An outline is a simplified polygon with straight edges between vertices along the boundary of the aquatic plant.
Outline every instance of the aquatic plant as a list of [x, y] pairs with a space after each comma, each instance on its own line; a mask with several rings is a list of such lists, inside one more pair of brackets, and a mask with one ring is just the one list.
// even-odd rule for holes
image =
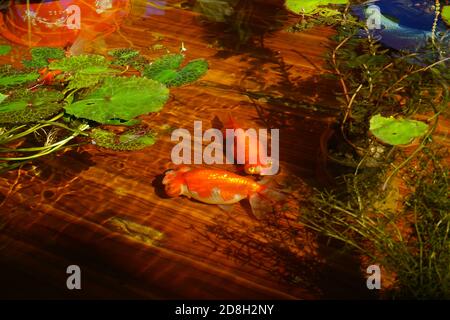
[[80, 55], [76, 56], [73, 56], [51, 62], [49, 66], [49, 70], [58, 70], [63, 72], [64, 81], [68, 81], [68, 85], [64, 90], [68, 91], [94, 87], [105, 77], [119, 71], [114, 70], [110, 68], [110, 62], [104, 56], [96, 55]]
[[0, 90], [6, 90], [9, 88], [16, 87], [35, 81], [39, 78], [39, 73], [35, 72], [30, 72], [22, 71], [14, 69], [11, 65], [4, 65], [0, 67]]
[[384, 296], [398, 298], [433, 299], [450, 299], [450, 239], [449, 235], [450, 219], [449, 167], [440, 160], [449, 155], [441, 149], [426, 147], [420, 156], [416, 166], [403, 170], [403, 177], [411, 192], [406, 199], [400, 197], [398, 186], [384, 191], [380, 188], [385, 176], [386, 169], [366, 169], [362, 171], [341, 176], [342, 186], [331, 191], [318, 191], [311, 200], [311, 207], [299, 217], [301, 223], [320, 233], [343, 243], [350, 248], [367, 257], [367, 265], [376, 264], [380, 265], [384, 273], [383, 279], [387, 279], [389, 274], [394, 277], [392, 286], [382, 292]]
[[208, 69], [208, 64], [206, 60], [202, 59], [193, 60], [180, 69], [185, 57], [181, 54], [169, 54], [157, 59], [145, 67], [143, 74], [146, 77], [163, 83], [169, 87], [180, 86], [196, 81], [206, 73]]
[[376, 115], [370, 118], [370, 132], [383, 142], [392, 145], [402, 145], [410, 143], [415, 138], [422, 137], [428, 130], [428, 125], [424, 123], [424, 122], [406, 119], [396, 119], [392, 117], [384, 117], [380, 115]]
[[25, 67], [29, 68], [33, 68], [37, 69], [45, 67], [49, 64], [49, 60], [54, 59], [61, 59], [65, 57], [65, 51], [59, 48], [45, 47], [37, 47], [31, 49], [31, 60], [23, 60], [22, 62]]
[[8, 45], [0, 45], [0, 56], [2, 55], [6, 55], [11, 51], [12, 47]]
[[[336, 178], [336, 185], [317, 189], [311, 200], [311, 207], [299, 217], [300, 222], [323, 235], [339, 241], [360, 254], [367, 265], [379, 264], [384, 272], [395, 279], [392, 285], [382, 293], [388, 296], [402, 298], [449, 298], [450, 289], [450, 241], [448, 235], [450, 228], [448, 175], [449, 169], [445, 159], [449, 154], [432, 138], [441, 116], [448, 113], [449, 96], [448, 91], [448, 56], [438, 42], [428, 42], [425, 53], [409, 53], [386, 48], [368, 32], [365, 22], [357, 20], [345, 11], [332, 17], [338, 34], [334, 37], [337, 44], [327, 57], [329, 72], [326, 77], [336, 79], [340, 87], [340, 92], [336, 94], [340, 111], [330, 138], [324, 144], [324, 154], [333, 165], [330, 171]], [[412, 120], [417, 113], [426, 114], [430, 125], [424, 122]], [[409, 143], [414, 139], [419, 140], [413, 150], [397, 147]]]
[[126, 151], [139, 150], [152, 145], [156, 142], [155, 136], [152, 132], [145, 128], [139, 128], [131, 129], [119, 134], [116, 134], [110, 131], [98, 128], [94, 128], [90, 134], [94, 144], [98, 146], [113, 150], [122, 151]]
[[448, 6], [444, 6], [441, 13], [442, 17], [442, 18], [444, 21], [445, 22], [449, 25], [450, 25], [450, 5], [446, 5]]
[[344, 4], [348, 3], [348, 0], [286, 0], [285, 4], [288, 9], [293, 12], [298, 14], [305, 13], [311, 13], [318, 9], [321, 5], [322, 6], [333, 4]]
[[125, 123], [140, 115], [159, 111], [167, 101], [169, 94], [168, 89], [162, 84], [156, 81], [150, 79], [134, 77], [106, 77], [100, 87], [87, 94], [83, 99], [75, 102], [65, 107], [67, 113], [76, 117], [95, 121], [104, 124], [116, 124], [115, 119]]
[[118, 48], [120, 49], [115, 49], [108, 52], [108, 54], [114, 58], [112, 62], [113, 65], [129, 67], [132, 67], [136, 69], [141, 70], [148, 64], [148, 60], [143, 56], [141, 55], [139, 51], [131, 48]]
[[0, 124], [23, 124], [47, 119], [59, 112], [63, 109], [64, 105], [61, 101], [63, 100], [64, 96], [61, 92], [53, 90], [44, 89], [40, 89], [35, 91], [27, 91], [25, 90], [17, 91], [6, 97], [0, 104]]
[[[0, 154], [0, 171], [11, 170], [19, 167], [26, 162], [52, 153], [67, 147], [88, 143], [86, 140], [73, 145], [68, 144], [78, 136], [90, 137], [98, 146], [118, 150], [137, 150], [153, 144], [157, 137], [147, 128], [133, 128], [119, 134], [95, 127], [88, 131], [93, 122], [112, 125], [131, 126], [141, 122], [135, 117], [160, 110], [169, 98], [169, 91], [165, 85], [157, 81], [143, 77], [123, 77], [131, 63], [148, 61], [134, 49], [123, 49], [111, 52], [115, 60], [111, 61], [100, 55], [83, 55], [66, 57], [63, 50], [50, 48], [36, 48], [31, 50], [32, 60], [24, 62], [29, 68], [47, 67], [51, 72], [58, 71], [51, 82], [39, 81], [39, 72], [35, 71], [18, 70], [9, 65], [0, 66]], [[197, 62], [193, 61], [177, 72], [176, 79], [171, 79], [173, 83], [184, 83], [195, 80], [207, 63], [203, 61]], [[165, 67], [177, 69], [185, 57], [181, 57], [180, 62], [165, 64], [167, 60], [161, 64], [163, 73]]]

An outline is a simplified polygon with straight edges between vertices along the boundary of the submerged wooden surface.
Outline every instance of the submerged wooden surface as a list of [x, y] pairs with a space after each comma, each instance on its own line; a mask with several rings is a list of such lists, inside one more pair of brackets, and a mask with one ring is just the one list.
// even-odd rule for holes
[[[255, 220], [245, 206], [237, 205], [231, 213], [225, 213], [216, 207], [199, 203], [183, 198], [167, 199], [160, 186], [160, 175], [171, 166], [170, 153], [174, 143], [164, 134], [155, 145], [139, 152], [119, 153], [102, 150], [90, 145], [35, 162], [35, 170], [16, 170], [0, 177], [0, 297], [51, 298], [228, 298], [243, 299], [274, 298], [278, 299], [333, 298], [368, 298], [371, 293], [367, 290], [356, 260], [337, 256], [331, 249], [297, 226], [293, 215], [281, 215], [265, 221]], [[172, 52], [177, 52], [183, 42], [187, 60], [203, 57], [210, 62], [210, 72], [200, 81], [186, 87], [171, 89], [171, 99], [160, 113], [144, 117], [147, 123], [156, 127], [166, 124], [193, 130], [193, 120], [203, 120], [204, 130], [214, 125], [215, 117], [222, 117], [229, 112], [246, 127], [262, 128], [267, 125], [259, 118], [255, 105], [264, 108], [268, 126], [281, 129], [281, 179], [293, 180], [298, 198], [306, 197], [310, 189], [320, 178], [317, 172], [320, 137], [333, 115], [302, 109], [293, 109], [278, 105], [257, 94], [288, 98], [293, 101], [314, 100], [325, 105], [333, 105], [335, 84], [317, 78], [322, 71], [323, 55], [331, 41], [332, 30], [320, 28], [301, 33], [288, 33], [281, 28], [264, 36], [264, 48], [257, 40], [253, 45], [241, 46], [238, 52], [231, 48], [215, 46], [214, 40], [223, 36], [223, 27], [202, 23], [195, 13], [175, 7], [165, 11], [164, 15], [142, 17], [143, 7], [140, 3], [134, 3], [131, 14], [117, 32], [87, 45], [86, 52], [104, 52], [112, 48], [134, 46], [150, 57], [157, 57], [166, 51], [151, 49], [156, 44], [162, 44]], [[69, 291], [66, 287], [66, 267], [73, 263], [82, 268], [82, 291]], [[267, 11], [279, 3], [267, 1]], [[293, 17], [286, 17], [284, 25], [294, 22]]]

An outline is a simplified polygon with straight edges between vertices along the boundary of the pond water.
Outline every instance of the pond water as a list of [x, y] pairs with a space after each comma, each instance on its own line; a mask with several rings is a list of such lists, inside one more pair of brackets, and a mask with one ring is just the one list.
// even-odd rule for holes
[[[340, 298], [374, 298], [376, 293], [366, 288], [365, 269], [357, 255], [339, 251], [340, 244], [327, 241], [298, 223], [298, 216], [305, 208], [314, 188], [335, 184], [324, 152], [340, 111], [338, 101], [342, 96], [339, 81], [322, 75], [331, 72], [324, 58], [337, 45], [331, 38], [337, 31], [323, 24], [298, 33], [288, 29], [301, 18], [286, 9], [282, 0], [177, 1], [161, 0], [103, 0], [17, 1], [2, 2], [0, 45], [11, 46], [11, 52], [0, 56], [0, 63], [22, 69], [23, 60], [40, 63], [29, 48], [50, 47], [63, 49], [37, 69], [40, 73], [33, 83], [33, 90], [59, 90], [78, 73], [90, 76], [76, 80], [82, 91], [64, 91], [63, 97], [71, 96], [72, 106], [65, 109], [73, 117], [90, 120], [82, 127], [78, 122], [72, 127], [70, 142], [45, 156], [19, 164], [0, 176], [0, 229], [1, 267], [2, 297], [53, 298], [272, 298], [295, 299]], [[258, 204], [244, 200], [229, 208], [222, 208], [205, 200], [217, 188], [223, 201], [227, 188], [238, 194], [242, 188], [230, 182], [230, 175], [240, 175], [246, 183], [262, 180], [236, 164], [208, 163], [204, 152], [211, 141], [200, 141], [201, 148], [192, 148], [192, 157], [200, 160], [193, 167], [228, 172], [222, 180], [199, 174], [186, 183], [196, 201], [185, 196], [169, 197], [162, 179], [168, 170], [177, 168], [172, 152], [178, 142], [170, 137], [176, 128], [195, 136], [195, 123], [201, 123], [201, 134], [210, 129], [223, 130], [230, 115], [240, 129], [279, 129], [276, 159], [280, 171], [269, 179], [270, 188], [281, 190], [286, 196], [278, 202], [262, 202], [263, 209], [255, 211]], [[141, 66], [166, 55], [181, 56], [181, 66], [151, 70], [154, 79], [167, 83], [168, 89], [157, 81], [115, 82], [118, 77], [139, 77], [148, 70]], [[124, 48], [140, 51], [125, 51], [113, 67], [100, 64], [91, 66], [87, 60], [72, 66], [57, 64], [59, 60], [81, 55], [101, 55], [111, 62], [113, 50]], [[61, 139], [62, 126], [51, 130], [48, 126], [35, 131], [32, 140], [47, 146]], [[83, 272], [83, 290], [66, 290], [66, 267], [77, 264]], [[97, 95], [85, 96], [87, 103], [77, 102], [82, 93], [99, 85], [98, 74], [114, 80]], [[38, 98], [49, 104], [49, 92], [28, 101], [29, 105], [38, 107]], [[149, 145], [139, 150], [117, 150], [141, 144]], [[131, 127], [123, 126], [137, 117], [141, 122]], [[20, 148], [33, 148], [29, 143], [17, 140]], [[198, 62], [195, 67], [184, 69], [191, 61]], [[104, 138], [107, 129], [114, 137]], [[207, 70], [202, 71], [201, 63], [207, 63]], [[12, 95], [6, 88], [1, 94]], [[55, 122], [68, 124], [58, 117]], [[98, 129], [96, 136], [88, 135]]]

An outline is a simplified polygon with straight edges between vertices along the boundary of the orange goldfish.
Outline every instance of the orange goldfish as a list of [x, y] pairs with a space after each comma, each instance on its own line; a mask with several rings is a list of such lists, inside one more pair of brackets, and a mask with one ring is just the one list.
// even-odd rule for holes
[[59, 70], [55, 70], [51, 71], [46, 67], [45, 67], [40, 70], [39, 71], [40, 76], [39, 80], [38, 80], [40, 84], [47, 85], [52, 85], [56, 76], [62, 73], [63, 72]]
[[285, 199], [283, 195], [277, 191], [271, 189], [263, 182], [259, 183], [248, 177], [241, 176], [225, 170], [216, 169], [194, 168], [186, 166], [182, 166], [175, 170], [166, 171], [163, 181], [167, 195], [171, 197], [176, 197], [183, 195], [194, 199], [204, 203], [219, 205], [223, 210], [230, 211], [231, 205], [244, 199], [248, 199], [255, 217], [261, 217], [265, 214], [272, 211], [273, 204], [278, 201]]
[[[247, 174], [258, 175], [262, 174], [263, 169], [270, 169], [272, 165], [272, 160], [268, 160], [265, 164], [261, 162], [260, 158], [260, 154], [264, 148], [266, 148], [258, 137], [257, 139], [257, 143], [251, 143], [249, 139], [245, 139], [245, 157], [243, 168]], [[231, 115], [228, 115], [228, 121], [224, 124], [223, 131], [223, 136], [226, 137], [226, 129], [234, 129], [232, 130], [242, 129], [236, 122]], [[243, 141], [239, 139], [235, 136], [234, 141], [234, 157], [236, 160], [238, 151], [241, 146], [240, 144], [244, 143]], [[256, 159], [256, 161], [251, 163], [250, 159]]]

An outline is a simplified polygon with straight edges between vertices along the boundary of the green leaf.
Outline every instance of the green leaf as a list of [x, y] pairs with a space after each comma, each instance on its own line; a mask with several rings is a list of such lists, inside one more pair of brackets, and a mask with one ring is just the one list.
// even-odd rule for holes
[[392, 117], [384, 117], [380, 115], [375, 115], [370, 120], [370, 131], [379, 139], [383, 142], [392, 145], [401, 145], [410, 143], [415, 138], [423, 136], [428, 131], [428, 125], [423, 122], [419, 121], [404, 119], [396, 119]]
[[349, 0], [286, 0], [285, 4], [287, 8], [288, 9], [293, 12], [297, 14], [299, 14], [303, 12], [306, 13], [311, 13], [315, 10], [320, 6], [331, 4], [347, 4]]
[[444, 6], [441, 13], [443, 21], [449, 25], [450, 25], [450, 5], [445, 5], [447, 6]]
[[49, 62], [47, 61], [50, 59], [61, 59], [65, 57], [65, 51], [59, 48], [43, 47], [37, 47], [30, 50], [32, 58], [31, 60], [23, 60], [22, 62], [25, 67], [39, 69], [48, 66]]
[[137, 69], [142, 69], [148, 62], [146, 58], [140, 54], [137, 50], [130, 48], [118, 48], [120, 49], [115, 49], [108, 52], [108, 54], [114, 58], [112, 64], [120, 66], [129, 66], [133, 67]]
[[0, 94], [0, 103], [2, 103], [8, 96], [1, 93]]
[[39, 74], [36, 72], [22, 72], [14, 69], [9, 65], [5, 65], [0, 68], [0, 88], [7, 88], [24, 84], [33, 81], [37, 80], [39, 78]]
[[65, 58], [61, 60], [52, 62], [49, 66], [49, 70], [59, 70], [69, 75], [66, 79], [69, 83], [66, 89], [68, 91], [75, 89], [90, 88], [96, 86], [105, 77], [118, 71], [109, 68], [110, 62], [100, 55], [80, 55]]
[[79, 118], [83, 118], [106, 124], [111, 122], [111, 120], [122, 120], [126, 121], [131, 120], [140, 115], [159, 111], [167, 101], [169, 94], [169, 90], [162, 84], [151, 79], [133, 77], [129, 78], [123, 77], [106, 77], [102, 85], [90, 93], [82, 100], [74, 103], [66, 107], [66, 112]]
[[234, 8], [239, 1], [240, 0], [197, 0], [195, 2], [194, 11], [202, 13], [206, 18], [212, 21], [219, 22], [225, 22], [227, 18], [234, 14]]
[[12, 47], [8, 45], [0, 45], [0, 56], [2, 55], [6, 55], [11, 51]]
[[145, 68], [143, 75], [148, 78], [161, 82], [170, 87], [179, 86], [193, 82], [202, 77], [208, 71], [208, 62], [204, 59], [191, 60], [184, 68], [179, 69], [184, 59], [184, 56], [180, 54], [170, 54], [161, 57], [150, 64]]
[[119, 151], [124, 151], [139, 150], [152, 145], [155, 143], [156, 139], [152, 133], [145, 129], [134, 129], [126, 131], [120, 134], [116, 134], [110, 131], [97, 128], [93, 129], [90, 135], [96, 145], [106, 148]]
[[0, 103], [0, 124], [20, 124], [34, 122], [47, 119], [58, 112], [62, 110], [64, 105], [61, 101], [64, 97], [62, 93], [56, 91], [44, 89], [34, 91], [24, 90], [16, 92], [13, 95], [9, 96]]

